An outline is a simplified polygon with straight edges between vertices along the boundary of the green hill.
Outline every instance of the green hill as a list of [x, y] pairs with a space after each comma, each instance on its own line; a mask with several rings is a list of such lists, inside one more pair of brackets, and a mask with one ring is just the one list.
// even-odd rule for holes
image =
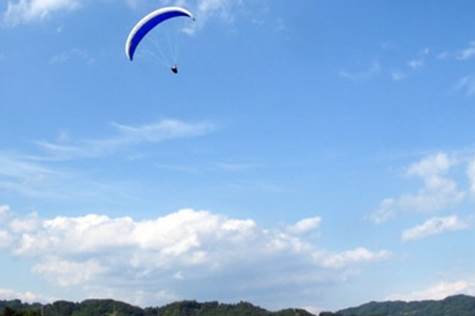
[[60, 301], [50, 304], [43, 305], [39, 304], [24, 304], [17, 300], [12, 301], [0, 301], [1, 316], [40, 316], [42, 312], [44, 316], [158, 316], [261, 316], [313, 316], [308, 312], [301, 309], [288, 309], [275, 312], [271, 312], [246, 302], [242, 302], [237, 304], [221, 304], [217, 302], [199, 303], [195, 301], [185, 301], [173, 303], [162, 307], [149, 307], [144, 309], [121, 302], [110, 300], [87, 300], [80, 303], [76, 303]]
[[[223, 304], [216, 302], [201, 303], [194, 301], [185, 301], [177, 302], [160, 307], [149, 307], [144, 309], [122, 302], [111, 300], [102, 300], [94, 299], [78, 303], [63, 301], [58, 301], [51, 304], [42, 305], [37, 303], [33, 304], [22, 303], [20, 300], [0, 301], [0, 316], [124, 316], [314, 316], [303, 309], [288, 309], [272, 312], [246, 302], [241, 302], [237, 304]], [[387, 302], [371, 302], [357, 307], [345, 309], [335, 313], [329, 312], [322, 312], [319, 316], [475, 316], [475, 297], [463, 295], [456, 295], [437, 302], [433, 300], [412, 302], [395, 301]]]
[[475, 297], [463, 295], [456, 295], [440, 301], [429, 300], [427, 301], [405, 302], [401, 301], [383, 302], [371, 302], [354, 308], [350, 308], [339, 311], [336, 315], [347, 316], [475, 316]]

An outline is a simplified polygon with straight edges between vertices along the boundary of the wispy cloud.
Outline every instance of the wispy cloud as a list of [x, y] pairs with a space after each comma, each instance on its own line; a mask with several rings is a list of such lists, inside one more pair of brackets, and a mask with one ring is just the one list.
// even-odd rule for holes
[[467, 221], [460, 220], [459, 217], [455, 216], [442, 217], [438, 217], [432, 218], [423, 223], [422, 224], [406, 230], [402, 233], [401, 238], [404, 241], [411, 241], [426, 238], [435, 235], [444, 234], [442, 233], [457, 231], [466, 229], [470, 227]]
[[473, 160], [469, 163], [467, 170], [467, 175], [469, 180], [470, 186], [470, 192], [475, 195], [475, 159], [471, 159]]
[[165, 4], [175, 4], [189, 8], [193, 13], [196, 18], [196, 22], [183, 29], [187, 33], [192, 34], [203, 27], [211, 18], [217, 18], [226, 23], [231, 23], [234, 21], [236, 13], [236, 8], [242, 5], [242, 0], [160, 0]]
[[[90, 0], [8, 0], [5, 12], [3, 12], [2, 17], [4, 24], [11, 26], [47, 20], [49, 17], [62, 12], [69, 12], [74, 11], [93, 2]], [[243, 0], [160, 0], [162, 5], [180, 5], [189, 8], [197, 18], [197, 21], [184, 30], [191, 34], [204, 26], [210, 18], [217, 18], [227, 23], [232, 23], [235, 18], [236, 7], [241, 6]], [[147, 1], [141, 0], [123, 0], [122, 2], [129, 6], [130, 8], [135, 9], [143, 5], [150, 5]]]
[[316, 253], [315, 258], [320, 261], [322, 266], [328, 268], [340, 268], [360, 263], [369, 262], [375, 262], [384, 260], [388, 259], [391, 255], [390, 251], [383, 250], [374, 252], [362, 247], [358, 248], [333, 254], [327, 253]]
[[86, 50], [74, 48], [68, 51], [65, 51], [50, 58], [50, 64], [63, 64], [75, 59], [80, 60], [87, 64], [92, 64], [95, 62], [95, 58], [92, 57]]
[[391, 73], [391, 77], [393, 80], [394, 81], [400, 81], [406, 78], [406, 74], [404, 72], [400, 71], [392, 71]]
[[16, 0], [18, 1], [8, 0], [6, 10], [3, 15], [3, 21], [8, 25], [14, 25], [36, 21], [43, 20], [50, 16], [51, 14], [62, 11], [72, 11], [80, 7], [80, 0]]
[[315, 230], [316, 229], [320, 226], [322, 220], [321, 217], [317, 216], [315, 217], [303, 219], [292, 225], [287, 228], [288, 232], [298, 235], [304, 234]]
[[412, 59], [407, 62], [407, 66], [413, 70], [417, 70], [425, 66], [426, 60], [430, 55], [431, 54], [431, 50], [428, 48], [426, 48], [424, 49], [418, 53], [416, 57]]
[[471, 41], [473, 42], [470, 42], [468, 47], [464, 49], [463, 49], [456, 54], [456, 58], [463, 61], [475, 58], [475, 41]]
[[375, 223], [383, 223], [394, 217], [399, 213], [404, 212], [431, 212], [441, 210], [459, 203], [465, 198], [465, 192], [459, 189], [456, 182], [446, 176], [447, 172], [456, 164], [456, 160], [451, 158], [445, 153], [439, 153], [427, 157], [409, 166], [406, 172], [406, 176], [420, 178], [423, 182], [423, 186], [417, 193], [407, 194], [403, 194], [398, 197], [387, 198], [383, 200], [378, 208], [371, 214], [370, 219]]
[[475, 58], [475, 41], [472, 41], [468, 43], [467, 47], [466, 47], [462, 49], [452, 51], [446, 50], [439, 53], [436, 56], [437, 59], [447, 61], [451, 60], [466, 61]]
[[408, 62], [408, 66], [414, 70], [418, 69], [423, 67], [425, 62], [424, 61], [423, 59], [413, 59]]
[[373, 62], [367, 69], [360, 71], [355, 72], [351, 72], [346, 70], [340, 70], [339, 75], [343, 78], [356, 81], [367, 80], [372, 78], [377, 75], [381, 73], [382, 69], [380, 63], [378, 62]]
[[471, 96], [475, 95], [475, 77], [473, 76], [465, 76], [459, 80], [455, 86], [455, 90], [461, 91], [467, 96]]
[[132, 126], [114, 123], [112, 125], [116, 131], [116, 135], [108, 138], [84, 140], [66, 143], [62, 142], [38, 142], [38, 145], [49, 155], [43, 159], [56, 159], [63, 160], [87, 158], [95, 158], [114, 154], [125, 148], [142, 144], [151, 144], [158, 143], [175, 139], [188, 138], [201, 136], [211, 132], [216, 128], [213, 124], [206, 122], [191, 123], [178, 120], [166, 119], [155, 123], [136, 126]]

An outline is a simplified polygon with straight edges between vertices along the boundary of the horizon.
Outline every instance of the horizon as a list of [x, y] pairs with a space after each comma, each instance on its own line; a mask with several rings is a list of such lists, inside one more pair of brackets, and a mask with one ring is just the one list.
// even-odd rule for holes
[[[473, 129], [475, 90], [475, 20], [472, 13], [475, 4], [467, 0], [443, 3], [332, 1], [303, 0], [291, 5], [284, 0], [265, 1], [234, 0], [8, 0], [0, 3], [0, 112], [0, 281], [0, 298], [45, 301], [60, 299], [80, 302], [85, 297], [105, 296], [143, 307], [152, 302], [161, 305], [184, 298], [200, 301], [248, 301], [270, 310], [292, 307], [314, 310], [336, 310], [370, 301], [439, 299], [458, 294], [475, 295], [475, 254], [471, 251], [475, 237], [475, 147]], [[179, 17], [156, 28], [142, 41], [132, 62], [125, 55], [126, 38], [134, 25], [152, 10], [168, 5], [184, 6], [197, 17], [195, 23]], [[169, 69], [178, 63], [177, 75]]]
[[[112, 301], [118, 303], [122, 303], [143, 309], [152, 308], [162, 308], [170, 305], [191, 302], [195, 302], [199, 304], [216, 303], [220, 305], [238, 305], [242, 303], [249, 304], [255, 307], [259, 307], [261, 306], [248, 301], [230, 302], [208, 301], [197, 301], [193, 299], [184, 299], [167, 303], [163, 305], [156, 305], [142, 306], [129, 303], [125, 301], [121, 301], [110, 298], [87, 298], [80, 301], [75, 301], [61, 300], [49, 302], [27, 302], [20, 299], [0, 300], [5, 302], [12, 301], [19, 301], [24, 304], [24, 303], [33, 305], [38, 304], [43, 306], [47, 305], [51, 305], [58, 302], [69, 302], [75, 304], [81, 304], [90, 301]], [[406, 301], [408, 300], [397, 300], [375, 301], [370, 301], [358, 304], [354, 306], [348, 306], [339, 310], [330, 310], [310, 311], [304, 308], [294, 307], [285, 307], [281, 309], [265, 309], [270, 312], [277, 312], [289, 309], [302, 309], [313, 315], [319, 315], [320, 312], [331, 312], [335, 313], [341, 310], [356, 308], [366, 305], [376, 303], [378, 304], [383, 303], [398, 303], [400, 302], [408, 304], [413, 303], [436, 302], [446, 301], [447, 300], [458, 297], [467, 297], [475, 299], [475, 296], [464, 294], [457, 294], [455, 295], [448, 296], [442, 299], [429, 299]]]

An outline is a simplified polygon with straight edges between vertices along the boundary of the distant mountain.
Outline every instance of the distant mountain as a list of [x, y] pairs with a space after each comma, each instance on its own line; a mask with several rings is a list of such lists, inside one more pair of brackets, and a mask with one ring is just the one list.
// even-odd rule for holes
[[440, 301], [429, 300], [425, 301], [407, 302], [400, 301], [382, 302], [371, 302], [358, 307], [345, 309], [340, 311], [332, 315], [345, 316], [475, 316], [475, 297], [463, 295], [458, 295], [456, 296], [452, 296]]
[[[149, 307], [144, 309], [118, 301], [93, 299], [77, 303], [61, 301], [50, 304], [42, 305], [38, 303], [32, 304], [23, 303], [19, 300], [5, 301], [0, 301], [0, 316], [126, 316], [314, 316], [303, 309], [288, 309], [272, 312], [246, 302], [241, 302], [237, 304], [223, 304], [216, 302], [199, 303], [195, 301], [185, 301], [177, 302], [160, 307]], [[335, 313], [329, 312], [322, 312], [319, 316], [475, 316], [475, 297], [463, 295], [457, 295], [438, 301], [431, 300], [412, 302], [395, 301], [387, 302], [371, 302], [357, 307], [345, 309]]]

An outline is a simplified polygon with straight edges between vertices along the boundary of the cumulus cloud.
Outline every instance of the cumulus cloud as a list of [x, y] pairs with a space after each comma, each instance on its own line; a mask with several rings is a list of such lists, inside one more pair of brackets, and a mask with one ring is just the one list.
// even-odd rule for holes
[[417, 193], [407, 194], [403, 194], [398, 197], [385, 199], [381, 202], [379, 207], [370, 215], [370, 219], [375, 223], [382, 223], [392, 218], [402, 212], [435, 212], [459, 203], [465, 198], [465, 192], [459, 189], [456, 182], [449, 178], [447, 174], [452, 167], [458, 162], [451, 158], [445, 153], [439, 153], [427, 157], [409, 166], [405, 174], [409, 177], [417, 177], [423, 181], [423, 186]]
[[422, 224], [406, 230], [402, 234], [401, 239], [404, 241], [409, 241], [426, 238], [430, 236], [441, 234], [447, 232], [456, 231], [466, 229], [469, 227], [468, 223], [465, 221], [463, 221], [456, 216], [449, 216], [447, 217], [438, 217], [432, 218], [423, 223]]
[[73, 285], [82, 284], [93, 279], [98, 275], [104, 272], [104, 268], [97, 261], [93, 259], [78, 262], [65, 260], [60, 258], [52, 257], [44, 258], [41, 263], [37, 264], [33, 267], [33, 271], [40, 275], [43, 275], [61, 286], [65, 287]]
[[[227, 298], [234, 299], [248, 291], [262, 291], [269, 294], [268, 289], [286, 283], [298, 284], [305, 287], [314, 286], [331, 275], [336, 277], [333, 271], [339, 271], [338, 276], [345, 270], [359, 265], [389, 258], [390, 253], [385, 250], [372, 251], [363, 247], [341, 251], [331, 251], [315, 247], [311, 242], [282, 230], [271, 230], [261, 227], [254, 220], [231, 218], [206, 211], [185, 209], [153, 219], [135, 220], [129, 217], [113, 218], [103, 215], [89, 215], [77, 217], [58, 217], [40, 220], [33, 230], [20, 224], [20, 229], [13, 229], [14, 224], [5, 226], [12, 238], [7, 248], [19, 257], [34, 258], [36, 263], [32, 271], [53, 283], [65, 287], [79, 287], [89, 294], [114, 288], [113, 297], [119, 297], [124, 293], [132, 293], [140, 288], [140, 303], [149, 303], [159, 293], [164, 297], [196, 297], [197, 290], [204, 291], [211, 290], [222, 283], [234, 282], [235, 287]], [[316, 227], [317, 220], [299, 222], [301, 231]], [[187, 282], [187, 290], [179, 286], [182, 282]], [[21, 218], [13, 218], [17, 222], [23, 222]]]
[[8, 231], [2, 230], [0, 228], [0, 250], [1, 248], [5, 248], [9, 246], [10, 246], [12, 239], [10, 234]]
[[176, 139], [196, 137], [211, 133], [215, 128], [213, 124], [206, 122], [191, 123], [173, 119], [166, 119], [155, 123], [136, 126], [125, 125], [114, 123], [113, 126], [117, 135], [108, 138], [84, 140], [66, 143], [62, 142], [38, 142], [38, 146], [50, 155], [46, 158], [64, 160], [83, 158], [93, 158], [110, 155], [129, 147], [144, 144], [153, 144]]
[[14, 25], [24, 23], [41, 20], [45, 19], [53, 13], [61, 11], [71, 11], [77, 9], [80, 4], [80, 0], [19, 0], [15, 1], [9, 0], [7, 3], [7, 8], [3, 15], [4, 22], [10, 25]]
[[387, 299], [394, 300], [414, 301], [425, 300], [440, 300], [452, 295], [463, 294], [471, 295], [475, 294], [475, 286], [474, 282], [469, 281], [465, 280], [458, 280], [460, 281], [447, 282], [443, 281], [433, 285], [425, 289], [408, 293], [402, 293], [390, 295]]
[[6, 217], [10, 211], [10, 207], [7, 205], [0, 205], [0, 220], [1, 222], [2, 218]]

